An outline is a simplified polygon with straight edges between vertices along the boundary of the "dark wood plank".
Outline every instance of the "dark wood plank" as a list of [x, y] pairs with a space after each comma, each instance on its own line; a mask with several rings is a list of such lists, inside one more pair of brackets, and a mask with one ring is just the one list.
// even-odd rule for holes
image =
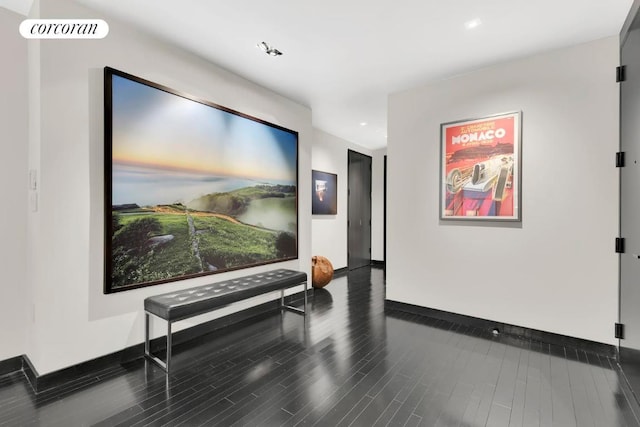
[[593, 395], [587, 391], [587, 388], [591, 388], [590, 377], [586, 377], [586, 373], [581, 368], [584, 364], [573, 358], [567, 361], [569, 378], [572, 397], [574, 405], [576, 425], [588, 427], [590, 426], [594, 427], [603, 425], [601, 419], [602, 410], [598, 397]]
[[576, 411], [574, 405], [569, 378], [566, 354], [563, 347], [551, 345], [550, 364], [551, 378], [553, 418], [552, 419], [553, 425], [560, 425], [568, 427], [576, 426]]
[[[279, 383], [285, 387], [281, 394], [274, 394], [272, 399], [262, 402], [251, 411], [245, 414], [237, 423], [241, 425], [254, 423], [271, 417], [275, 415], [279, 417], [280, 408], [290, 414], [296, 413], [306, 407], [312, 407], [314, 399], [320, 399], [325, 395], [334, 391], [337, 387], [327, 383], [328, 372], [335, 372], [336, 367], [339, 362], [337, 357], [327, 358], [319, 354], [314, 357], [309, 357], [310, 364], [301, 366], [299, 370], [293, 370], [287, 378]], [[369, 346], [361, 340], [360, 344], [356, 344], [353, 354], [357, 360], [357, 354], [367, 354]], [[346, 380], [351, 373], [342, 375], [337, 375], [332, 378], [335, 383], [340, 383]], [[319, 391], [311, 395], [305, 391], [311, 389]]]
[[595, 392], [597, 393], [602, 409], [603, 425], [625, 425], [618, 412], [618, 406], [615, 394], [612, 393], [606, 376], [605, 371], [602, 367], [600, 359], [598, 355], [590, 354], [587, 357], [588, 367], [591, 373], [594, 383]]
[[524, 394], [524, 404], [522, 422], [522, 427], [537, 427], [541, 425], [541, 397], [542, 389], [541, 354], [538, 342], [531, 342], [528, 354], [528, 365], [526, 371], [526, 384]]
[[551, 427], [553, 424], [553, 402], [551, 364], [551, 358], [548, 344], [541, 343], [540, 348], [541, 352], [540, 356], [540, 375], [541, 381], [540, 400], [540, 427]]
[[620, 425], [635, 426], [639, 424], [638, 419], [639, 413], [637, 410], [637, 402], [633, 402], [633, 399], [627, 391], [625, 385], [625, 381], [621, 374], [617, 368], [617, 364], [613, 361], [605, 357], [599, 357], [600, 365], [609, 385], [610, 392], [615, 396], [617, 419]]
[[[374, 427], [382, 427], [391, 424], [391, 420], [401, 406], [401, 402], [397, 401], [398, 400], [393, 400], [386, 408], [385, 410], [372, 425]], [[353, 424], [356, 425], [358, 424]]]
[[519, 361], [512, 407], [509, 422], [509, 427], [519, 427], [523, 425], [527, 382], [527, 375], [529, 367], [530, 347], [530, 343], [526, 342], [521, 352]]
[[511, 414], [511, 409], [514, 395], [520, 357], [521, 349], [509, 346], [506, 350], [502, 363], [499, 378], [496, 387], [487, 421], [487, 426], [508, 426]]
[[358, 381], [341, 388], [335, 393], [325, 400], [326, 409], [318, 411], [312, 411], [303, 418], [305, 424], [315, 424], [321, 421], [326, 425], [337, 425], [342, 418], [359, 402], [366, 393], [377, 381], [377, 379], [385, 375], [388, 369], [387, 362], [389, 358], [393, 358], [393, 349], [380, 353], [375, 356], [356, 373], [361, 375]]
[[482, 425], [486, 425], [491, 409], [491, 407], [496, 388], [503, 359], [506, 350], [506, 346], [498, 342], [493, 342], [485, 360], [483, 375], [478, 385], [479, 391], [479, 403], [474, 422], [474, 424]]

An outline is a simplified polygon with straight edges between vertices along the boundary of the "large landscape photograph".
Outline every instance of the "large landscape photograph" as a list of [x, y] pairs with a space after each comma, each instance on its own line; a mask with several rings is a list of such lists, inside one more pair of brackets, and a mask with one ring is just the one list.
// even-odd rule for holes
[[107, 273], [105, 291], [111, 292], [224, 271], [297, 258], [297, 133], [174, 92], [169, 89], [106, 67], [105, 72], [105, 112], [107, 188]]

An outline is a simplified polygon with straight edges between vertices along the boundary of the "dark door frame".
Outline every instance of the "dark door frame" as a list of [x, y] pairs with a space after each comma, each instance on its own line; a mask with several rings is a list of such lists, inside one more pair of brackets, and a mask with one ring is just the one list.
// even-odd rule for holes
[[[635, 161], [631, 162], [632, 158], [638, 158], [638, 137], [637, 130], [629, 129], [629, 123], [634, 123], [636, 118], [630, 118], [630, 113], [625, 108], [630, 101], [636, 106], [640, 101], [637, 86], [639, 79], [637, 69], [637, 53], [640, 48], [640, 43], [637, 32], [640, 25], [640, 0], [635, 0], [623, 26], [620, 36], [620, 55], [621, 67], [629, 64], [624, 64], [630, 60], [634, 68], [625, 73], [624, 68], [620, 69], [619, 79], [620, 109], [620, 145], [619, 150], [626, 153], [626, 168], [637, 168]], [[618, 338], [618, 349], [619, 363], [625, 378], [625, 382], [631, 389], [633, 395], [640, 404], [640, 351], [637, 334], [633, 335], [626, 334], [625, 330], [638, 330], [640, 319], [636, 316], [628, 314], [635, 312], [636, 306], [634, 300], [625, 298], [631, 287], [636, 288], [635, 275], [629, 271], [631, 265], [638, 261], [631, 261], [631, 254], [626, 254], [623, 246], [618, 256], [618, 324], [616, 324], [616, 338]], [[629, 225], [635, 223], [635, 218], [629, 211], [629, 207], [624, 205], [630, 193], [635, 194], [638, 186], [628, 170], [619, 169], [619, 226], [618, 235], [627, 239], [627, 252], [631, 251], [628, 247], [638, 242], [638, 233]], [[633, 54], [629, 55], [629, 49], [633, 49]], [[633, 39], [630, 36], [635, 32]], [[631, 90], [628, 86], [632, 83]]]
[[383, 269], [386, 275], [387, 251], [387, 156], [385, 153], [384, 158], [384, 167], [383, 174], [384, 172], [383, 180], [384, 184], [383, 185], [383, 261]]

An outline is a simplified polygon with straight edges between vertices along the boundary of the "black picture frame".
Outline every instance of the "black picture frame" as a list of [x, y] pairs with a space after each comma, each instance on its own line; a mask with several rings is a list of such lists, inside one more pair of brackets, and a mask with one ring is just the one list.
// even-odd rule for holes
[[110, 293], [267, 264], [298, 259], [298, 132], [277, 125], [109, 67], [104, 67], [105, 270], [104, 293]]
[[337, 215], [337, 174], [313, 170], [312, 171], [312, 215]]

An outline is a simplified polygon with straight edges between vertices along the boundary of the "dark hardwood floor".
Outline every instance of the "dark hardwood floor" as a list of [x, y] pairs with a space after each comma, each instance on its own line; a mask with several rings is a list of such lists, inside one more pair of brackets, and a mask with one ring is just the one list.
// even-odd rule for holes
[[300, 425], [343, 426], [592, 426], [596, 427], [637, 426], [637, 406], [623, 380], [615, 360], [574, 349], [505, 337], [494, 337], [484, 331], [404, 313], [384, 311], [384, 282], [381, 270], [364, 268], [338, 278], [310, 298], [310, 314], [305, 322], [301, 316], [291, 312], [269, 314], [174, 347], [174, 373], [168, 379], [159, 368], [140, 359], [124, 366], [113, 366], [54, 389], [35, 394], [20, 371], [0, 377], [0, 426], [78, 426], [82, 425], [125, 426], [167, 425], [176, 426], [289, 426]]

